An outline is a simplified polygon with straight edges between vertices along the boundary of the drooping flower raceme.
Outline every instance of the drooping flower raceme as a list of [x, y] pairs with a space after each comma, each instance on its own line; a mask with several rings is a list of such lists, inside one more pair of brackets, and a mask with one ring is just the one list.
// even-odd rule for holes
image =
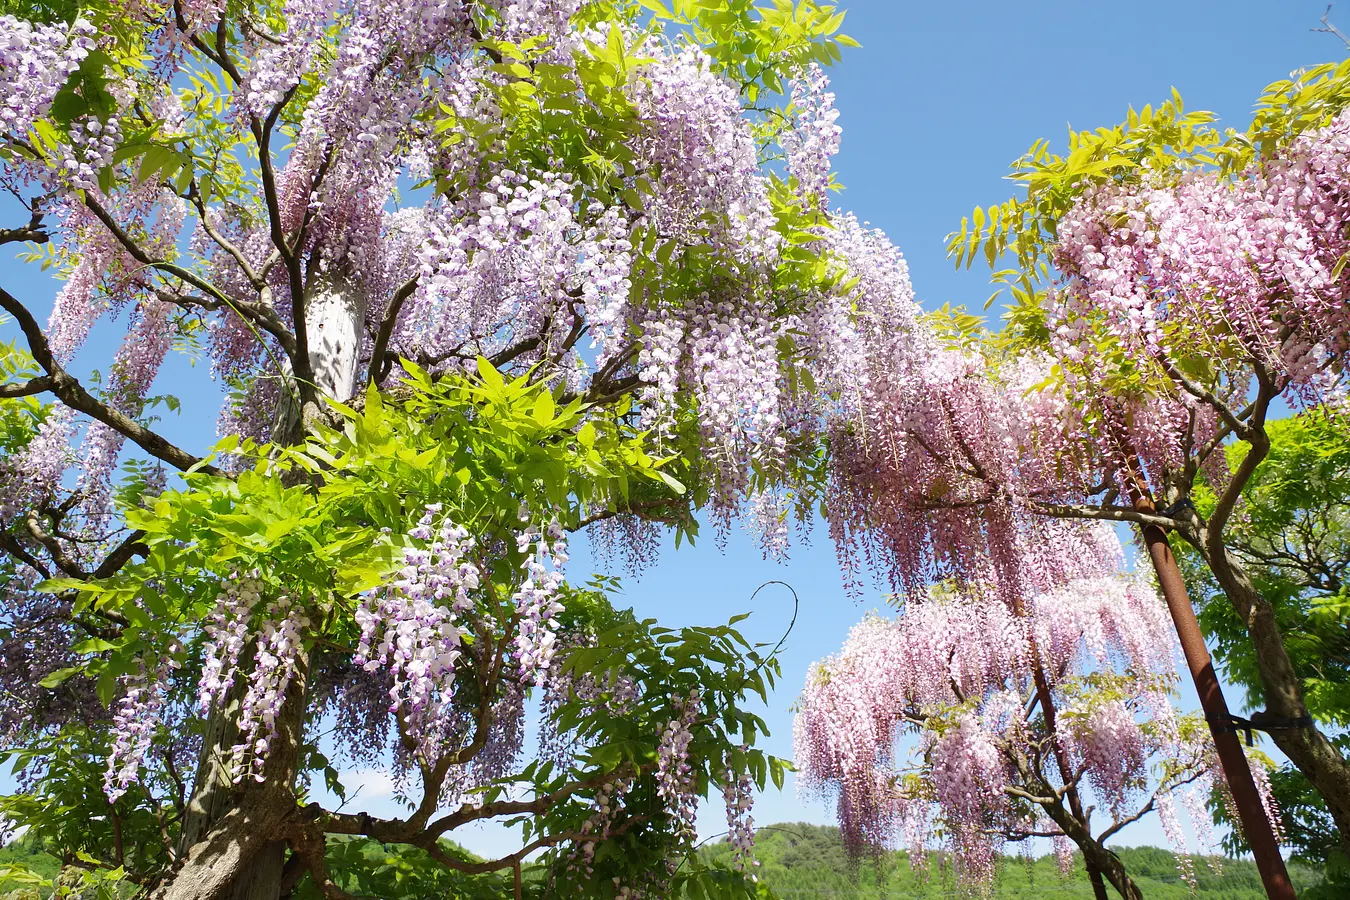
[[304, 633], [310, 623], [303, 610], [288, 597], [282, 596], [269, 604], [256, 639], [253, 670], [241, 703], [241, 710], [237, 724], [240, 740], [233, 748], [232, 767], [234, 781], [239, 782], [247, 773], [260, 782], [265, 779], [264, 766], [279, 726], [278, 720], [289, 698], [288, 691], [298, 671]]
[[680, 833], [693, 833], [697, 802], [694, 790], [692, 767], [688, 764], [689, 746], [693, 737], [692, 724], [702, 710], [697, 692], [692, 692], [689, 697], [672, 697], [678, 716], [667, 723], [661, 734], [657, 751], [657, 790]]
[[526, 573], [525, 579], [512, 598], [519, 616], [515, 641], [516, 661], [521, 679], [542, 687], [556, 650], [557, 616], [563, 608], [557, 597], [564, 579], [562, 568], [568, 560], [566, 534], [555, 519], [541, 531], [537, 526], [531, 526], [517, 536], [518, 551], [527, 554], [522, 566]]
[[112, 744], [104, 780], [104, 791], [110, 802], [115, 803], [139, 777], [140, 768], [160, 724], [161, 713], [165, 703], [165, 691], [170, 668], [167, 664], [152, 673], [148, 672], [142, 660], [138, 673], [122, 678], [123, 694], [115, 705], [113, 716]]
[[251, 633], [252, 612], [261, 600], [262, 584], [256, 572], [249, 575], [236, 574], [224, 583], [217, 597], [217, 605], [204, 629], [207, 636], [202, 672], [199, 683], [199, 707], [203, 715], [209, 714], [213, 706], [224, 701], [233, 686], [241, 659]]
[[468, 557], [475, 543], [466, 530], [445, 516], [439, 524], [440, 506], [430, 506], [409, 537], [425, 545], [404, 550], [405, 564], [397, 579], [388, 587], [363, 597], [355, 617], [361, 633], [354, 662], [370, 673], [385, 672], [391, 674], [390, 709], [405, 717], [409, 733], [419, 736], [430, 759], [446, 738], [447, 719], [454, 694], [455, 668], [465, 630], [462, 622], [472, 602], [471, 594], [479, 585], [480, 570]]
[[733, 865], [742, 872], [751, 863], [755, 839], [754, 819], [752, 813], [754, 797], [752, 778], [747, 774], [736, 776], [729, 770], [725, 773], [722, 791], [726, 812], [728, 831], [727, 842], [731, 845], [733, 853]]
[[788, 131], [784, 139], [788, 171], [798, 179], [801, 192], [812, 208], [824, 208], [828, 202], [828, 191], [832, 159], [839, 149], [842, 130], [836, 123], [839, 113], [834, 107], [834, 94], [827, 90], [828, 80], [818, 64], [813, 63], [808, 66], [807, 76], [793, 84], [792, 104], [802, 122], [798, 128]]

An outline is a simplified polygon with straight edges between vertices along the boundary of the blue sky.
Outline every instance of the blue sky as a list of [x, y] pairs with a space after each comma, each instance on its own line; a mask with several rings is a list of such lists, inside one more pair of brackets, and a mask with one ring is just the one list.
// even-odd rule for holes
[[[1225, 124], [1242, 128], [1261, 87], [1300, 66], [1341, 58], [1345, 48], [1333, 36], [1311, 32], [1325, 8], [1324, 0], [1144, 0], [1111, 3], [1082, 0], [970, 0], [942, 3], [854, 0], [843, 29], [863, 44], [831, 72], [844, 135], [837, 167], [845, 189], [836, 202], [886, 231], [908, 257], [918, 298], [930, 309], [948, 302], [979, 309], [988, 295], [987, 271], [954, 272], [945, 257], [944, 237], [974, 205], [1005, 200], [1013, 186], [1003, 179], [1009, 163], [1041, 136], [1062, 144], [1068, 124], [1081, 129], [1122, 120], [1127, 106], [1159, 102], [1176, 86], [1191, 108], [1214, 110]], [[771, 578], [790, 582], [802, 599], [800, 614], [782, 655], [784, 677], [764, 714], [773, 732], [768, 747], [780, 755], [791, 756], [791, 706], [811, 662], [837, 650], [850, 628], [868, 608], [881, 604], [879, 592], [858, 604], [845, 596], [829, 538], [819, 529], [810, 547], [797, 543], [786, 566], [764, 562], [751, 541], [738, 531], [721, 552], [708, 535], [697, 546], [676, 551], [668, 543], [639, 581], [629, 583], [625, 600], [667, 625], [712, 624], [738, 612], [755, 612], [743, 627], [754, 640], [777, 641], [793, 610], [787, 592], [769, 587], [751, 604], [754, 588]], [[167, 367], [156, 388], [184, 398], [184, 414], [166, 419], [163, 429], [170, 438], [198, 448], [213, 440], [217, 391], [202, 372], [178, 358]], [[798, 798], [790, 783], [785, 792], [761, 796], [755, 816], [760, 823], [831, 820], [832, 809]], [[0, 258], [0, 284], [46, 313], [56, 286], [47, 275]], [[498, 830], [455, 836], [479, 852], [514, 849]], [[385, 778], [368, 772], [362, 796], [372, 813], [387, 807]], [[1154, 821], [1124, 832], [1123, 843], [1165, 843]], [[82, 363], [106, 366], [111, 344], [96, 335]], [[589, 570], [591, 555], [582, 547], [568, 568], [575, 578]], [[700, 820], [705, 835], [720, 831], [720, 810], [712, 808]], [[0, 202], [0, 225], [21, 221], [13, 202]], [[1350, 28], [1349, 1], [1338, 16]], [[3, 339], [13, 337], [13, 324], [0, 327]]]

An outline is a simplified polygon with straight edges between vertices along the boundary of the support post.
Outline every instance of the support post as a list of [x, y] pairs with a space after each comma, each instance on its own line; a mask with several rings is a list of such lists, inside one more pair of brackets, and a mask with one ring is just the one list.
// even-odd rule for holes
[[[1172, 618], [1212, 736], [1245, 835], [1250, 846], [1268, 897], [1272, 900], [1296, 900], [1272, 825], [1267, 816], [1224, 697], [1178, 565], [1163, 530], [1155, 525], [1142, 526], [1142, 535]], [[1135, 510], [1154, 514], [1155, 506], [1148, 494], [1138, 493], [1134, 499]]]

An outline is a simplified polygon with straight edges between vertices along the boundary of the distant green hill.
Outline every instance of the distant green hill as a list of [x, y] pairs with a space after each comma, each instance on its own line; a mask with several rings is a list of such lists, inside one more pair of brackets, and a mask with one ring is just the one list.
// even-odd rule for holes
[[[948, 866], [940, 866], [937, 858], [930, 859], [931, 871], [926, 881], [912, 871], [906, 853], [887, 853], [876, 867], [865, 860], [852, 876], [837, 828], [797, 823], [771, 826], [761, 829], [755, 841], [760, 877], [782, 900], [882, 900], [933, 900], [960, 896]], [[1266, 900], [1254, 864], [1246, 860], [1222, 859], [1221, 874], [1215, 874], [1204, 857], [1192, 857], [1198, 882], [1194, 893], [1182, 879], [1173, 853], [1153, 847], [1115, 848], [1147, 900], [1188, 900], [1193, 897], [1220, 900]], [[1005, 856], [990, 896], [996, 900], [1092, 900], [1092, 890], [1080, 865], [1071, 879], [1061, 877], [1051, 856], [1030, 861]], [[1299, 892], [1320, 880], [1316, 872], [1295, 866], [1290, 874]], [[710, 859], [729, 857], [731, 850], [724, 842], [704, 849]]]
[[[877, 866], [865, 861], [852, 874], [837, 828], [798, 823], [762, 827], [755, 842], [759, 876], [783, 900], [957, 900], [960, 896], [949, 869], [935, 856], [926, 880], [912, 872], [906, 853], [887, 853]], [[1224, 858], [1220, 874], [1215, 874], [1204, 857], [1192, 857], [1198, 884], [1195, 892], [1182, 880], [1172, 852], [1154, 847], [1116, 848], [1147, 900], [1265, 900], [1253, 862]], [[989, 900], [1092, 900], [1092, 892], [1081, 866], [1070, 879], [1061, 878], [1050, 856], [1031, 861], [1005, 856]], [[5, 864], [22, 863], [51, 878], [60, 865], [31, 840], [22, 840], [0, 849], [0, 870]], [[426, 893], [439, 879], [432, 877], [418, 888], [410, 881], [390, 894], [391, 885], [352, 882], [345, 885], [367, 896], [401, 896], [416, 898], [446, 895], [443, 890]], [[342, 860], [353, 861], [341, 847], [364, 856], [381, 856], [374, 842], [340, 841], [330, 852], [330, 863], [343, 870]], [[1320, 881], [1319, 874], [1304, 867], [1292, 866], [1291, 876], [1300, 895]], [[452, 896], [506, 896], [495, 892], [506, 888], [484, 878], [474, 891], [456, 893]], [[730, 858], [730, 846], [721, 843], [708, 846], [702, 851], [709, 860]], [[0, 900], [20, 885], [0, 879]], [[464, 879], [457, 879], [458, 889], [470, 887]]]

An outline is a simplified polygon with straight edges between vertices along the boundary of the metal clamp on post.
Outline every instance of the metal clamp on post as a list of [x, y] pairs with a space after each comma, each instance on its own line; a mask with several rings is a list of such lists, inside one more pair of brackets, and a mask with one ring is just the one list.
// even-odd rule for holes
[[1245, 734], [1247, 745], [1253, 747], [1253, 731], [1261, 731], [1269, 733], [1281, 730], [1295, 730], [1313, 727], [1313, 721], [1310, 715], [1298, 717], [1279, 717], [1260, 710], [1249, 719], [1230, 714], [1228, 723], [1213, 723], [1214, 730], [1229, 731]]
[[1189, 495], [1182, 497], [1175, 503], [1159, 511], [1160, 515], [1167, 518], [1173, 518], [1184, 509], [1188, 507], [1195, 509]]

